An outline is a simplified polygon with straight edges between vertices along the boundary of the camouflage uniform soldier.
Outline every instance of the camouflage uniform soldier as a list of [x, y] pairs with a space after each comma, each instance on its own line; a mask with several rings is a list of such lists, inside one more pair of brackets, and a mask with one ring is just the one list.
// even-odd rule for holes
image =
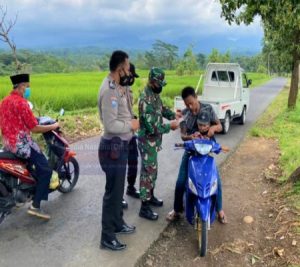
[[[140, 216], [150, 220], [158, 220], [158, 214], [152, 211], [149, 205], [160, 207], [163, 205], [163, 201], [158, 199], [154, 195], [154, 190], [157, 177], [158, 162], [157, 161], [157, 152], [161, 150], [162, 139], [162, 135], [178, 128], [178, 122], [175, 118], [175, 113], [163, 106], [162, 102], [159, 95], [162, 91], [162, 87], [166, 85], [164, 78], [165, 74], [160, 68], [153, 68], [150, 70], [148, 83], [141, 95], [139, 101], [139, 117], [140, 121], [139, 144], [138, 144], [141, 156], [140, 194], [142, 202], [141, 208], [139, 214]], [[166, 124], [163, 122], [163, 118], [174, 121]]]

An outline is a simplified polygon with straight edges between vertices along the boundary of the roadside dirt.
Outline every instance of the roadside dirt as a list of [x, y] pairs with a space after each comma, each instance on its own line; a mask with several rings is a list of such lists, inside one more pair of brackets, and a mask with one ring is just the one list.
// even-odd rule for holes
[[[221, 175], [223, 182], [223, 206], [229, 223], [225, 225], [215, 222], [209, 232], [208, 251], [206, 258], [200, 258], [197, 249], [196, 233], [192, 226], [188, 224], [184, 218], [168, 226], [159, 238], [137, 262], [136, 267], [167, 266], [207, 266], [211, 267], [244, 266], [300, 266], [300, 233], [295, 230], [300, 227], [300, 213], [287, 205], [285, 201], [285, 193], [289, 185], [282, 186], [276, 181], [280, 174], [278, 166], [279, 151], [276, 140], [250, 137], [246, 139], [221, 168]], [[254, 221], [248, 224], [243, 221], [244, 216], [252, 216]]]

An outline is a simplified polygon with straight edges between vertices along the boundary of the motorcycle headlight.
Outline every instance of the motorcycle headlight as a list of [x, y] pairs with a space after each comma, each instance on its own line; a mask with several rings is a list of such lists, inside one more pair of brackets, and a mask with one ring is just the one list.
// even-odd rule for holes
[[193, 194], [198, 195], [197, 190], [192, 180], [191, 179], [190, 177], [188, 180], [188, 184], [189, 188], [192, 192]]
[[212, 186], [210, 190], [210, 195], [212, 195], [217, 191], [218, 185], [217, 180], [215, 180], [212, 185]]
[[196, 150], [199, 154], [204, 155], [208, 154], [211, 150], [212, 149], [212, 145], [210, 144], [201, 144], [197, 143], [194, 145]]

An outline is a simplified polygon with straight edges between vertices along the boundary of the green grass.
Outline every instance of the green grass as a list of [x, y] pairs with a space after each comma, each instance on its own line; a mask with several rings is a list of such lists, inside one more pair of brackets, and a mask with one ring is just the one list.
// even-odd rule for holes
[[251, 84], [250, 88], [252, 88], [256, 87], [265, 83], [269, 80], [270, 80], [270, 76], [266, 74], [260, 73], [247, 73], [247, 78], [252, 80], [252, 84]]
[[[297, 105], [295, 109], [291, 110], [287, 109], [287, 103], [289, 90], [289, 86], [286, 86], [282, 92], [277, 97], [251, 130], [250, 133], [253, 136], [272, 138], [276, 138], [278, 141], [281, 153], [279, 162], [283, 172], [280, 181], [285, 182], [293, 171], [300, 166], [300, 125], [300, 100], [298, 96]], [[300, 182], [298, 182], [288, 194], [290, 196], [297, 196], [293, 199], [295, 206], [300, 207]]]
[[[38, 107], [45, 106], [49, 109], [58, 110], [62, 107], [68, 110], [74, 110], [96, 106], [97, 102], [97, 93], [100, 83], [106, 74], [106, 73], [93, 72], [89, 73], [81, 73], [59, 74], [39, 74], [31, 75], [31, 96], [30, 100]], [[0, 77], [0, 96], [1, 98], [11, 90], [10, 82], [8, 77]]]
[[[97, 96], [100, 85], [107, 72], [84, 72], [80, 73], [42, 74], [37, 74], [31, 75], [31, 101], [38, 109], [52, 111], [50, 110], [57, 111], [63, 107], [65, 110], [70, 111], [81, 109], [93, 108], [97, 106]], [[199, 77], [203, 72], [199, 71], [192, 75], [188, 75], [180, 76], [176, 75], [175, 71], [167, 71], [166, 76], [167, 86], [163, 88], [162, 97], [165, 104], [171, 107], [173, 106], [173, 100], [176, 95], [180, 95], [182, 88], [189, 85], [194, 87], [198, 84]], [[140, 78], [136, 79], [136, 82], [133, 87], [135, 103], [137, 102], [139, 94], [143, 89], [147, 82], [148, 70], [138, 70]], [[9, 77], [0, 77], [0, 99], [7, 95], [11, 89]], [[262, 74], [250, 73], [249, 76], [253, 82], [253, 87], [263, 83], [269, 79], [266, 75]], [[203, 85], [203, 78], [200, 87], [200, 92]]]

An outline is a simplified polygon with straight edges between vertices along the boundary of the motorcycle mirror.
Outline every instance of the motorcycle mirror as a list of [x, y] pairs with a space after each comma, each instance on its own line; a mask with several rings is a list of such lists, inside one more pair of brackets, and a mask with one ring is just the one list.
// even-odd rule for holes
[[29, 106], [32, 111], [33, 109], [33, 104], [29, 101], [27, 101]]

